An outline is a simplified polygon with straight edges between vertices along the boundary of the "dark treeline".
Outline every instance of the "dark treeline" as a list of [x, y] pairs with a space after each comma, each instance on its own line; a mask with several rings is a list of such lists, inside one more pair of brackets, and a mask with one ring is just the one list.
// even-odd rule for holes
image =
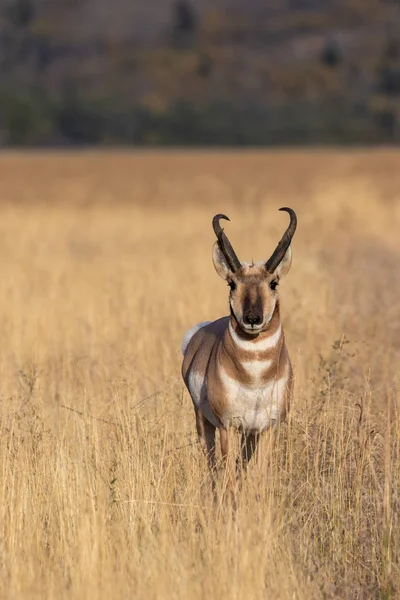
[[[0, 27], [0, 142], [4, 145], [78, 145], [82, 144], [197, 145], [340, 144], [369, 144], [399, 141], [400, 53], [400, 19], [396, 0], [384, 4], [371, 0], [367, 3], [331, 1], [322, 12], [318, 2], [290, 2], [286, 8], [258, 13], [249, 8], [239, 15], [226, 10], [198, 11], [186, 0], [171, 1], [164, 27], [158, 30], [144, 42], [133, 35], [109, 36], [105, 30], [86, 37], [74, 36], [74, 2], [59, 0], [52, 12], [39, 0], [11, 0], [2, 5]], [[70, 15], [69, 27], [60, 32], [61, 15]]]

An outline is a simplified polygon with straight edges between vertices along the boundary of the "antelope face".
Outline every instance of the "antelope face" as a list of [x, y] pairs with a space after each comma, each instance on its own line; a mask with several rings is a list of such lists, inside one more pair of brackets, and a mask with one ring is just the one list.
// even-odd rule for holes
[[214, 230], [218, 239], [213, 248], [213, 260], [216, 271], [222, 278], [226, 280], [230, 288], [229, 299], [231, 314], [241, 329], [251, 335], [256, 335], [267, 328], [274, 313], [278, 299], [277, 288], [280, 280], [290, 270], [292, 255], [290, 243], [296, 228], [296, 216], [292, 209], [285, 209], [290, 215], [291, 220], [288, 228], [271, 257], [268, 261], [252, 264], [240, 262], [223, 230], [219, 227], [219, 219], [223, 218], [228, 219], [223, 215], [217, 215], [213, 221]]
[[252, 264], [248, 264], [244, 263], [236, 273], [231, 273], [228, 282], [230, 289], [229, 300], [231, 313], [240, 327], [248, 333], [253, 334], [259, 333], [267, 327], [274, 313], [277, 301], [277, 287], [282, 274], [275, 273], [271, 275], [266, 271], [264, 263]]

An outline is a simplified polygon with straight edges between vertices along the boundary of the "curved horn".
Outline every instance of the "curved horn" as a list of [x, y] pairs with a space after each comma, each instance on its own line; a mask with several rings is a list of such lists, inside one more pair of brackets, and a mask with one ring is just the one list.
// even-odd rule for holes
[[266, 263], [265, 267], [267, 271], [272, 274], [276, 269], [282, 260], [291, 243], [292, 238], [295, 232], [297, 225], [297, 218], [295, 213], [293, 209], [286, 207], [278, 209], [281, 211], [285, 211], [289, 213], [290, 217], [290, 223], [288, 227], [277, 246], [275, 250], [269, 259]]
[[224, 231], [221, 227], [219, 222], [221, 218], [230, 221], [230, 220], [226, 215], [222, 214], [218, 214], [214, 216], [212, 223], [214, 231], [218, 240], [219, 247], [228, 264], [229, 268], [234, 272], [238, 270], [241, 266], [241, 263], [238, 258]]

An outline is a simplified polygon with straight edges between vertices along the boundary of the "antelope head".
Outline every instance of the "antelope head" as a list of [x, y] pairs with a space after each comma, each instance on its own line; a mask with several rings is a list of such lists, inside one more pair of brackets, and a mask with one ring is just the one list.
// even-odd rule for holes
[[231, 220], [226, 216], [220, 213], [213, 218], [213, 228], [217, 238], [213, 248], [213, 263], [217, 272], [228, 284], [230, 288], [229, 300], [231, 315], [242, 330], [251, 335], [256, 335], [268, 328], [278, 302], [277, 285], [290, 269], [292, 256], [291, 247], [291, 241], [296, 229], [297, 221], [295, 212], [290, 208], [285, 207], [280, 209], [289, 213], [290, 217], [290, 223], [272, 255], [268, 260], [250, 264], [240, 262], [224, 231], [219, 224], [220, 219]]

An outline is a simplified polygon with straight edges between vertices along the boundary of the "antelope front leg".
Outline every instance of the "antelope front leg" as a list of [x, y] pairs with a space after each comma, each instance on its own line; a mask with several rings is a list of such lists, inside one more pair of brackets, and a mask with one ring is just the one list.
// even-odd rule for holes
[[267, 475], [269, 476], [272, 472], [272, 464], [273, 454], [276, 443], [277, 432], [275, 428], [272, 427], [262, 435], [260, 441], [260, 446], [258, 453], [258, 457], [261, 461], [261, 465], [265, 465], [265, 461], [266, 463]]
[[232, 495], [234, 500], [236, 492], [236, 471], [235, 460], [233, 455], [231, 446], [230, 441], [229, 430], [224, 428], [220, 428], [220, 435], [221, 453], [223, 458], [225, 462], [227, 483], [227, 489]]
[[242, 433], [241, 439], [242, 457], [242, 465], [245, 470], [254, 453], [256, 452], [258, 443], [260, 436], [259, 434], [248, 434], [246, 435]]
[[215, 456], [215, 434], [216, 428], [212, 424], [207, 421], [198, 409], [195, 409], [196, 419], [196, 428], [200, 444], [206, 456], [210, 472], [212, 476], [212, 485], [213, 491], [215, 486], [215, 469], [216, 465]]

